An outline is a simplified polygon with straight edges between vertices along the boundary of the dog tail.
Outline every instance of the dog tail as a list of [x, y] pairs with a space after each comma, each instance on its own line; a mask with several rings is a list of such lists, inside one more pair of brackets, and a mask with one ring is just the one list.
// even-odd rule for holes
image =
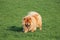
[[28, 15], [40, 15], [38, 13], [34, 11], [30, 11], [29, 13], [28, 11]]

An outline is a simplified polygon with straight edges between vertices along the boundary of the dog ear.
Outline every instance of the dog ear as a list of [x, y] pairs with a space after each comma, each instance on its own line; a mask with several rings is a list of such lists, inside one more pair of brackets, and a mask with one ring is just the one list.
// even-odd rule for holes
[[26, 18], [23, 18], [24, 21]]
[[30, 18], [29, 18], [30, 20], [32, 19]]

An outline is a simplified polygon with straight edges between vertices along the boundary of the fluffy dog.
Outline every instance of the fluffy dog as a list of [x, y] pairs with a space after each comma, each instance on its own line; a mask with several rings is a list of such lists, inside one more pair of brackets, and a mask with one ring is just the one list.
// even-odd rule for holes
[[26, 33], [29, 31], [34, 32], [35, 31], [37, 27], [41, 30], [42, 30], [42, 18], [40, 14], [39, 16], [39, 13], [32, 11], [30, 12], [29, 12], [27, 16], [24, 17], [22, 23], [23, 27], [23, 31]]

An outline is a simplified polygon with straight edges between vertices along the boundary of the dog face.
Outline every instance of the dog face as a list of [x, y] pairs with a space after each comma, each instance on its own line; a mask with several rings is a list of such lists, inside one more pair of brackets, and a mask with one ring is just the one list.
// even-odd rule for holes
[[30, 27], [31, 23], [31, 17], [26, 17], [23, 19], [24, 23], [25, 28], [26, 27]]

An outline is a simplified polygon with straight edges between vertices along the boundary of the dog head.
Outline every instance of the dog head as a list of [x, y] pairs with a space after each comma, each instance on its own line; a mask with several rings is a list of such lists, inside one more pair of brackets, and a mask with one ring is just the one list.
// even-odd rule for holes
[[31, 17], [27, 16], [29, 17], [24, 17], [23, 20], [23, 25], [26, 27], [30, 27], [31, 23]]

